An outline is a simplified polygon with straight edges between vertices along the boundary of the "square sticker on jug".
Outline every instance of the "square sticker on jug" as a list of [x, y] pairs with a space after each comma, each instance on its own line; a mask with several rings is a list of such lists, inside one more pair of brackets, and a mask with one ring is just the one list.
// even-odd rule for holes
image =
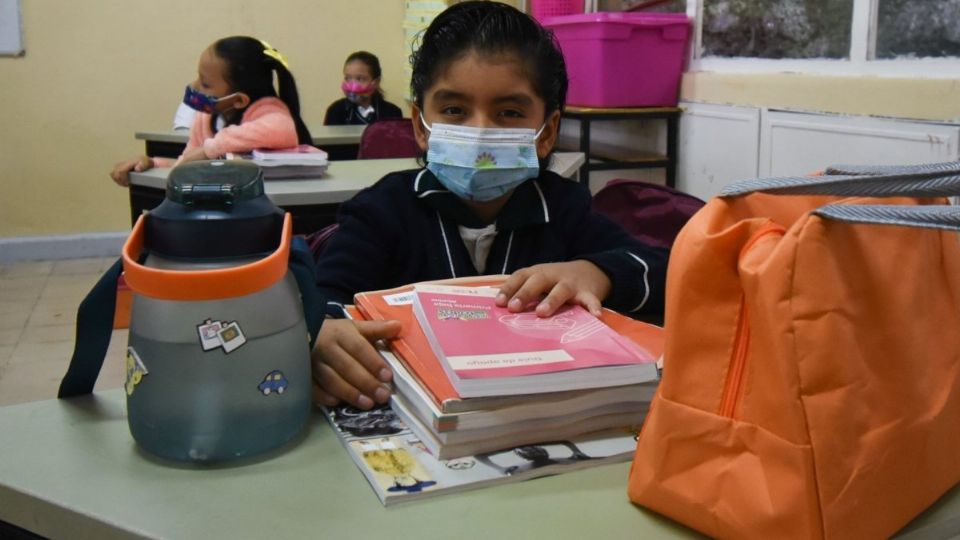
[[243, 345], [247, 341], [239, 325], [235, 321], [228, 324], [218, 331], [217, 335], [225, 353], [229, 353]]
[[197, 326], [197, 329], [203, 351], [207, 351], [221, 347], [222, 344], [218, 336], [218, 332], [224, 327], [223, 323], [219, 321], [214, 321], [207, 319], [204, 323]]

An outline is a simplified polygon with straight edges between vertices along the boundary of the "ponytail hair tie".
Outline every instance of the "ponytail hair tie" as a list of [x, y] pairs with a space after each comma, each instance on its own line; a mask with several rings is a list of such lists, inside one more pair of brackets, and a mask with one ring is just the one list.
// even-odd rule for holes
[[261, 39], [260, 42], [264, 48], [263, 53], [264, 55], [274, 59], [282, 65], [289, 71], [289, 66], [287, 57], [274, 48], [269, 44]]

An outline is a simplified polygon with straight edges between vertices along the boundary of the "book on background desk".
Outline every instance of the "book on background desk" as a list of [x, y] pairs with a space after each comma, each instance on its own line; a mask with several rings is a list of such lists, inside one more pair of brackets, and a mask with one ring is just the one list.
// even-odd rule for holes
[[552, 316], [541, 317], [531, 310], [515, 313], [495, 304], [496, 288], [424, 284], [418, 284], [414, 286], [414, 313], [435, 354], [458, 394], [463, 397], [542, 393], [633, 384], [657, 380], [656, 357], [644, 348], [619, 334], [581, 306], [573, 304], [562, 305]]
[[[420, 330], [412, 309], [412, 284], [395, 288], [359, 293], [354, 298], [356, 305], [348, 310], [353, 316], [371, 320], [399, 320], [403, 325], [398, 337], [388, 342], [389, 347], [403, 363], [410, 375], [429, 396], [437, 411], [442, 414], [452, 414], [478, 410], [501, 409], [522, 404], [552, 400], [558, 403], [568, 400], [591, 399], [588, 395], [590, 391], [577, 390], [553, 393], [548, 396], [524, 395], [461, 398], [447, 377], [424, 334]], [[607, 325], [646, 349], [656, 358], [662, 354], [664, 336], [662, 328], [635, 320], [604, 308], [601, 318]], [[494, 275], [444, 280], [436, 283], [478, 286], [497, 286], [507, 278], [502, 275]], [[596, 406], [603, 402], [593, 401]]]
[[542, 477], [608, 463], [630, 461], [636, 448], [636, 431], [628, 428], [614, 428], [567, 440], [552, 440], [503, 450], [453, 459], [439, 459], [430, 454], [423, 442], [396, 415], [389, 404], [369, 411], [362, 411], [349, 406], [323, 408], [324, 414], [341, 442], [384, 506], [505, 483]]
[[329, 164], [327, 153], [320, 149], [309, 145], [300, 145], [294, 148], [271, 150], [254, 149], [250, 157], [254, 163], [261, 167], [265, 180], [281, 179], [316, 178], [325, 173]]

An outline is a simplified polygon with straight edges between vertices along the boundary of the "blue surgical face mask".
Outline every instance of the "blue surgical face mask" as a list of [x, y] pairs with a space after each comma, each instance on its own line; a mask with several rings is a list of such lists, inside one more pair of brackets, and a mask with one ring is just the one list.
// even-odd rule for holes
[[436, 123], [428, 127], [421, 113], [420, 120], [430, 134], [428, 140], [427, 167], [447, 189], [463, 199], [482, 202], [493, 200], [506, 194], [525, 181], [539, 176], [539, 163], [536, 148], [536, 141], [543, 129], [537, 130], [522, 128], [482, 128]]
[[195, 89], [190, 85], [187, 84], [183, 100], [184, 103], [193, 109], [203, 113], [212, 114], [216, 111], [216, 106], [219, 101], [236, 96], [236, 93], [219, 98], [203, 93]]

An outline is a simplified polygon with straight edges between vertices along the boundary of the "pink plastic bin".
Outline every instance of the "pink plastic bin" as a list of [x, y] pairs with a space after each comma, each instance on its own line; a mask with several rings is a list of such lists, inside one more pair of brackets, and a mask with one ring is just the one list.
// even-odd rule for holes
[[584, 11], [584, 0], [531, 0], [530, 5], [530, 14], [541, 23], [548, 17], [576, 14], [582, 14]]
[[570, 83], [567, 99], [567, 105], [598, 107], [676, 106], [678, 99], [678, 88], [686, 54], [690, 25], [686, 15], [678, 13], [608, 13], [603, 12], [545, 18], [543, 25], [553, 30], [564, 54]]

